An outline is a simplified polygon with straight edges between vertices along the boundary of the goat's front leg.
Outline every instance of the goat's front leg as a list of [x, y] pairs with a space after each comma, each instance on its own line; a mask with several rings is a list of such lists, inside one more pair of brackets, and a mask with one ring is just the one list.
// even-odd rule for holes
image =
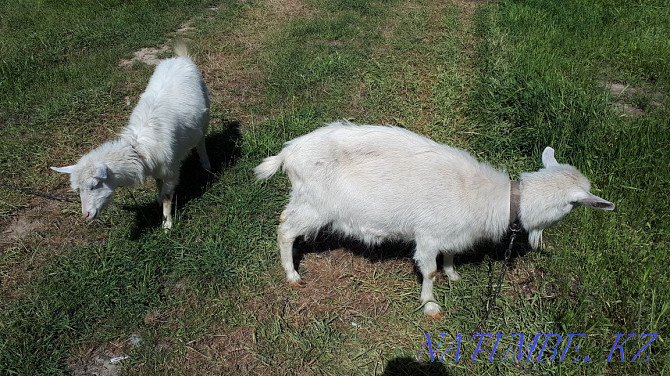
[[433, 286], [437, 273], [437, 252], [428, 247], [417, 240], [417, 244], [414, 258], [417, 266], [422, 275], [422, 287], [420, 300], [423, 305], [423, 310], [425, 314], [433, 318], [437, 319], [441, 318], [441, 308], [435, 301], [433, 293]]
[[533, 250], [537, 250], [545, 247], [544, 246], [542, 239], [542, 230], [531, 230], [528, 235], [528, 239], [529, 243]]
[[162, 186], [160, 189], [160, 194], [159, 199], [162, 203], [163, 221], [162, 226], [166, 231], [172, 228], [173, 224], [172, 213], [172, 201], [176, 184], [167, 181], [162, 184]]

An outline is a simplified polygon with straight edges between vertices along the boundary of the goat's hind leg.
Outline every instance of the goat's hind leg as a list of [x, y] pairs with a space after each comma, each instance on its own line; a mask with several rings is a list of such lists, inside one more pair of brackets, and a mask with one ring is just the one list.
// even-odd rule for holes
[[296, 270], [294, 260], [294, 242], [297, 237], [316, 231], [321, 227], [318, 215], [310, 209], [304, 207], [298, 207], [289, 203], [286, 209], [281, 213], [280, 222], [278, 229], [278, 243], [280, 250], [281, 262], [290, 285], [296, 287], [301, 287], [305, 284]]
[[298, 235], [292, 227], [291, 224], [286, 221], [287, 217], [287, 212], [285, 209], [280, 216], [280, 223], [278, 229], [278, 243], [280, 250], [281, 262], [286, 274], [289, 285], [296, 287], [301, 287], [305, 285], [295, 268], [293, 249], [295, 239]]

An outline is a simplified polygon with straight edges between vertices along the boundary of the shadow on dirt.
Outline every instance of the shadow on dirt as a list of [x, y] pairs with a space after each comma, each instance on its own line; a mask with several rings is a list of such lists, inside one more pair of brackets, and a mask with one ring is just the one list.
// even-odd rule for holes
[[446, 376], [450, 375], [443, 363], [437, 363], [428, 361], [418, 362], [414, 359], [407, 357], [401, 357], [390, 360], [387, 364], [383, 373], [379, 376], [412, 376], [416, 375], [437, 376]]
[[[331, 250], [343, 248], [359, 256], [365, 257], [371, 262], [380, 262], [397, 259], [406, 259], [411, 263], [415, 247], [415, 242], [385, 242], [379, 245], [369, 246], [355, 239], [341, 236], [328, 228], [320, 230], [316, 238], [307, 240], [302, 238], [295, 239], [294, 248], [294, 260], [297, 271], [300, 262], [305, 254], [325, 252]], [[507, 235], [499, 242], [486, 242], [475, 246], [473, 250], [455, 256], [454, 260], [455, 266], [466, 264], [480, 264], [489, 260], [502, 262], [505, 258], [505, 252], [509, 243], [509, 236]], [[511, 253], [510, 262], [530, 251], [527, 233], [523, 232], [516, 237]], [[442, 256], [438, 255], [438, 270], [442, 268]], [[422, 279], [416, 267], [415, 272], [419, 281]]]

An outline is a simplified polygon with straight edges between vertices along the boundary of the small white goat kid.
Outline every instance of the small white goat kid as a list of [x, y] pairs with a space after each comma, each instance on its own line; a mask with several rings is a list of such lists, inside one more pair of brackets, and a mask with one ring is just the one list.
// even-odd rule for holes
[[[440, 144], [401, 128], [336, 122], [288, 142], [278, 155], [266, 158], [254, 171], [258, 179], [269, 179], [282, 165], [292, 184], [290, 200], [280, 217], [278, 239], [282, 264], [289, 282], [295, 286], [303, 283], [294, 266], [293, 243], [297, 236], [311, 236], [325, 225], [340, 233], [361, 240], [367, 244], [377, 244], [383, 240], [413, 240], [416, 245], [414, 259], [423, 277], [421, 299], [425, 314], [440, 318], [440, 308], [433, 298], [433, 286], [439, 252], [444, 254], [444, 272], [452, 282], [461, 278], [453, 268], [453, 255], [467, 250], [482, 240], [500, 240], [507, 231], [510, 217], [510, 180], [507, 174], [475, 159], [465, 151]], [[518, 217], [523, 228], [529, 232], [532, 248], [540, 246], [542, 230], [556, 223], [578, 205], [608, 210], [614, 210], [613, 204], [589, 193], [590, 183], [575, 167], [556, 162], [553, 149], [546, 147], [542, 156], [544, 168], [536, 172], [522, 174], [520, 181], [520, 201]]]
[[205, 146], [205, 136], [209, 121], [209, 100], [206, 86], [198, 69], [191, 59], [185, 46], [177, 45], [174, 50], [177, 57], [164, 60], [157, 67], [131, 116], [128, 124], [117, 139], [105, 143], [81, 157], [77, 164], [65, 167], [51, 167], [55, 171], [70, 174], [71, 188], [80, 192], [83, 219], [94, 220], [108, 204], [116, 187], [141, 185], [147, 176], [155, 177], [159, 191], [159, 204], [162, 199], [163, 217], [163, 228], [168, 229], [172, 227], [172, 198], [179, 179], [181, 164], [192, 148], [196, 147], [203, 168], [209, 171], [210, 165]]

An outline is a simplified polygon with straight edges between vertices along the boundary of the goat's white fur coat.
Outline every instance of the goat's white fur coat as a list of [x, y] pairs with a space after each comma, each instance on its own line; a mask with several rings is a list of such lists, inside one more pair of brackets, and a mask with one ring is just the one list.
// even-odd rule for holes
[[82, 204], [82, 216], [89, 221], [96, 218], [108, 203], [116, 188], [122, 186], [133, 186], [143, 183], [146, 177], [150, 176], [156, 179], [163, 208], [163, 228], [172, 228], [171, 203], [175, 188], [178, 183], [181, 164], [192, 148], [196, 147], [203, 167], [209, 171], [210, 166], [205, 147], [205, 136], [209, 122], [209, 100], [206, 86], [198, 69], [189, 56], [184, 45], [176, 45], [175, 50], [176, 57], [164, 60], [157, 67], [130, 118], [129, 123], [123, 130], [118, 139], [106, 142], [82, 157], [75, 165], [60, 168], [52, 167], [55, 171], [70, 174], [71, 188], [79, 191]]
[[[468, 250], [482, 240], [500, 240], [508, 228], [510, 215], [510, 180], [507, 174], [475, 159], [465, 151], [441, 144], [401, 128], [336, 122], [288, 142], [278, 155], [266, 158], [254, 171], [258, 179], [269, 179], [282, 165], [292, 184], [290, 201], [281, 215], [278, 236], [282, 263], [289, 281], [293, 284], [302, 283], [293, 263], [293, 242], [296, 237], [313, 234], [325, 226], [373, 245], [384, 240], [415, 240], [416, 248], [414, 258], [423, 277], [421, 299], [426, 315], [439, 316], [441, 307], [434, 302], [432, 290], [437, 255], [444, 253], [444, 272], [452, 281], [460, 278], [453, 268], [453, 255]], [[543, 229], [556, 223], [577, 204], [610, 210], [614, 208], [613, 204], [589, 193], [589, 182], [578, 170], [569, 165], [557, 164], [552, 149], [548, 147], [543, 154], [544, 168], [539, 171], [522, 174], [520, 181], [520, 221], [524, 229], [529, 232], [531, 245], [535, 248], [539, 246]]]

